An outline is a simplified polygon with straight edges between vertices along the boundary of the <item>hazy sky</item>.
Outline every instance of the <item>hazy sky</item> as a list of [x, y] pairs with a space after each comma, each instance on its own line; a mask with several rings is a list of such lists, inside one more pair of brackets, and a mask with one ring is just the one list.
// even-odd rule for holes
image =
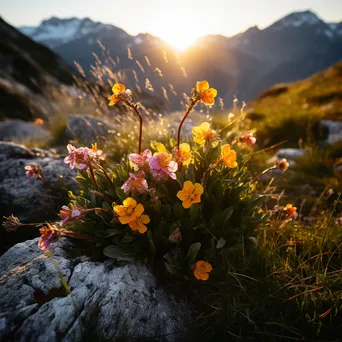
[[28, 25], [37, 25], [44, 19], [53, 16], [64, 18], [75, 16], [80, 18], [89, 17], [94, 20], [116, 25], [133, 35], [143, 32], [148, 32], [162, 38], [171, 43], [176, 43], [177, 39], [183, 42], [193, 40], [204, 34], [215, 34], [232, 35], [242, 31], [253, 25], [257, 25], [261, 28], [266, 26], [278, 19], [291, 12], [309, 9], [315, 12], [325, 21], [336, 22], [342, 20], [342, 0], [237, 0], [233, 1], [225, 0], [113, 0], [85, 0], [81, 1], [67, 0], [0, 0], [0, 15], [13, 26]]

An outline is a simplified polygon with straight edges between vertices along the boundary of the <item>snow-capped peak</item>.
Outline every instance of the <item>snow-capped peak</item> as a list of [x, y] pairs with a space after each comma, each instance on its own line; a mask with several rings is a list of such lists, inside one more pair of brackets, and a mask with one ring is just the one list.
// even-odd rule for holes
[[288, 15], [276, 22], [272, 25], [270, 26], [274, 29], [281, 29], [287, 27], [295, 27], [310, 26], [318, 24], [322, 22], [322, 21], [317, 15], [310, 11], [306, 11], [302, 12], [295, 12]]
[[102, 29], [106, 29], [110, 25], [106, 25], [101, 23], [97, 23], [88, 18], [82, 19], [75, 18], [61, 19], [54, 17], [43, 21], [39, 26], [35, 28], [31, 27], [25, 27], [19, 28], [20, 31], [29, 36], [33, 39], [46, 45], [53, 48], [76, 39], [83, 37], [91, 33], [95, 33]]

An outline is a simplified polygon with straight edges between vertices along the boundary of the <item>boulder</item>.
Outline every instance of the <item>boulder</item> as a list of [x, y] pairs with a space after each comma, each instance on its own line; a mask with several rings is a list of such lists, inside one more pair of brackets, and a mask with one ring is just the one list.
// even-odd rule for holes
[[100, 137], [106, 137], [110, 134], [109, 131], [114, 128], [106, 121], [102, 119], [95, 117], [84, 115], [71, 115], [68, 117], [67, 124], [66, 133], [69, 138], [79, 140], [82, 144], [88, 145], [97, 142]]
[[[0, 216], [13, 214], [19, 217], [20, 220], [25, 221], [41, 222], [50, 219], [55, 219], [61, 205], [65, 203], [67, 192], [61, 189], [60, 183], [62, 179], [66, 188], [73, 190], [77, 190], [77, 184], [74, 178], [76, 175], [76, 170], [71, 170], [61, 157], [50, 152], [39, 149], [35, 150], [28, 149], [23, 146], [12, 143], [0, 142]], [[27, 178], [25, 171], [25, 165], [39, 164], [42, 168], [42, 172], [48, 183], [45, 183], [41, 179]]]
[[342, 121], [328, 120], [322, 120], [321, 122], [321, 126], [326, 129], [328, 130], [328, 135], [325, 141], [326, 143], [331, 144], [341, 141], [342, 141]]
[[19, 142], [24, 141], [29, 139], [32, 140], [45, 140], [49, 138], [49, 133], [45, 129], [30, 122], [26, 122], [21, 120], [6, 120], [0, 123], [0, 140], [5, 141], [14, 141]]
[[290, 148], [285, 148], [277, 151], [277, 152], [273, 157], [268, 160], [268, 164], [274, 164], [285, 158], [291, 167], [294, 166], [295, 162], [306, 155], [307, 153], [308, 152], [304, 149]]
[[[0, 259], [0, 341], [31, 341], [40, 342], [68, 341], [72, 342], [79, 341], [180, 341], [184, 340], [186, 316], [185, 307], [168, 294], [157, 281], [149, 267], [140, 263], [121, 265], [112, 260], [94, 261], [89, 257], [80, 255], [77, 249], [70, 240], [63, 238], [51, 246], [51, 258], [41, 252], [37, 247], [38, 239], [18, 244], [6, 252]], [[68, 283], [69, 293], [61, 284], [61, 278]]]

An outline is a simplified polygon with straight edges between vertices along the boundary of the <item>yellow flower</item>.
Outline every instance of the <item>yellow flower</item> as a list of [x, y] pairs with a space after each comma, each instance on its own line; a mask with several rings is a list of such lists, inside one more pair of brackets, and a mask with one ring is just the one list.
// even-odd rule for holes
[[178, 153], [177, 147], [175, 147], [174, 152], [175, 160], [177, 163], [181, 163], [186, 166], [190, 164], [192, 155], [191, 154], [190, 149], [190, 145], [186, 143], [182, 143], [181, 145], [180, 143], [180, 150]]
[[109, 101], [109, 106], [113, 106], [114, 105], [121, 100], [120, 97], [120, 95], [125, 93], [126, 89], [124, 85], [123, 84], [115, 83], [112, 89], [113, 95], [112, 94], [109, 98], [110, 102]]
[[154, 141], [150, 143], [152, 149], [158, 151], [153, 154], [155, 156], [161, 153], [167, 153], [167, 151], [165, 145], [161, 143]]
[[294, 217], [292, 216], [296, 217], [298, 215], [296, 210], [298, 209], [291, 204], [287, 204], [284, 209], [286, 211], [286, 215], [289, 217]]
[[209, 276], [209, 274], [207, 274], [213, 270], [213, 269], [211, 264], [207, 262], [203, 261], [198, 261], [195, 266], [194, 272], [194, 276], [199, 280], [208, 280]]
[[202, 185], [198, 183], [193, 184], [191, 181], [186, 181], [185, 180], [184, 185], [182, 190], [178, 191], [177, 196], [183, 203], [182, 204], [185, 209], [190, 208], [192, 204], [201, 202], [201, 198], [200, 198], [204, 191]]
[[214, 98], [215, 98], [217, 94], [217, 90], [213, 88], [209, 88], [209, 84], [208, 81], [204, 80], [205, 81], [197, 82], [196, 86], [196, 90], [198, 97], [200, 100], [202, 102], [207, 105], [213, 105], [214, 103]]
[[226, 144], [221, 146], [221, 158], [224, 163], [230, 168], [236, 168], [238, 165], [236, 161], [236, 153], [235, 151], [230, 149], [230, 145], [228, 144]]
[[138, 204], [133, 198], [129, 197], [123, 201], [123, 205], [118, 205], [114, 206], [114, 210], [119, 217], [118, 217], [121, 224], [128, 224], [133, 231], [139, 231], [141, 234], [146, 232], [148, 228], [144, 225], [149, 223], [150, 219], [148, 215], [141, 215], [144, 211], [144, 206], [140, 203]]
[[207, 122], [202, 122], [200, 126], [196, 126], [192, 128], [192, 132], [194, 136], [193, 140], [200, 145], [210, 144], [214, 147], [218, 146], [218, 141], [216, 141], [217, 135], [215, 131], [210, 129], [210, 124]]

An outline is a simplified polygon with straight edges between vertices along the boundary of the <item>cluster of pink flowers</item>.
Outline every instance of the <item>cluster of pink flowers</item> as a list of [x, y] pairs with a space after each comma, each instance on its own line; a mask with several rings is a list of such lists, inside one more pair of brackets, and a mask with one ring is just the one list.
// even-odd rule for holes
[[121, 188], [126, 193], [132, 192], [133, 193], [138, 192], [142, 192], [148, 189], [148, 185], [145, 176], [148, 170], [154, 178], [158, 181], [162, 181], [167, 179], [169, 177], [175, 180], [177, 175], [175, 173], [178, 169], [178, 164], [172, 159], [172, 155], [166, 152], [158, 153], [153, 156], [151, 151], [147, 148], [142, 154], [138, 154], [134, 153], [129, 155], [129, 159], [133, 165], [134, 171], [139, 171], [137, 174], [129, 173], [130, 177], [123, 185]]
[[83, 147], [77, 148], [70, 144], [68, 144], [67, 147], [69, 154], [64, 160], [65, 163], [69, 164], [70, 168], [72, 169], [76, 168], [80, 170], [84, 170], [91, 166], [93, 164], [94, 164], [98, 163], [98, 159], [100, 154], [100, 150], [99, 152], [96, 147], [94, 147], [90, 149], [87, 147]]

